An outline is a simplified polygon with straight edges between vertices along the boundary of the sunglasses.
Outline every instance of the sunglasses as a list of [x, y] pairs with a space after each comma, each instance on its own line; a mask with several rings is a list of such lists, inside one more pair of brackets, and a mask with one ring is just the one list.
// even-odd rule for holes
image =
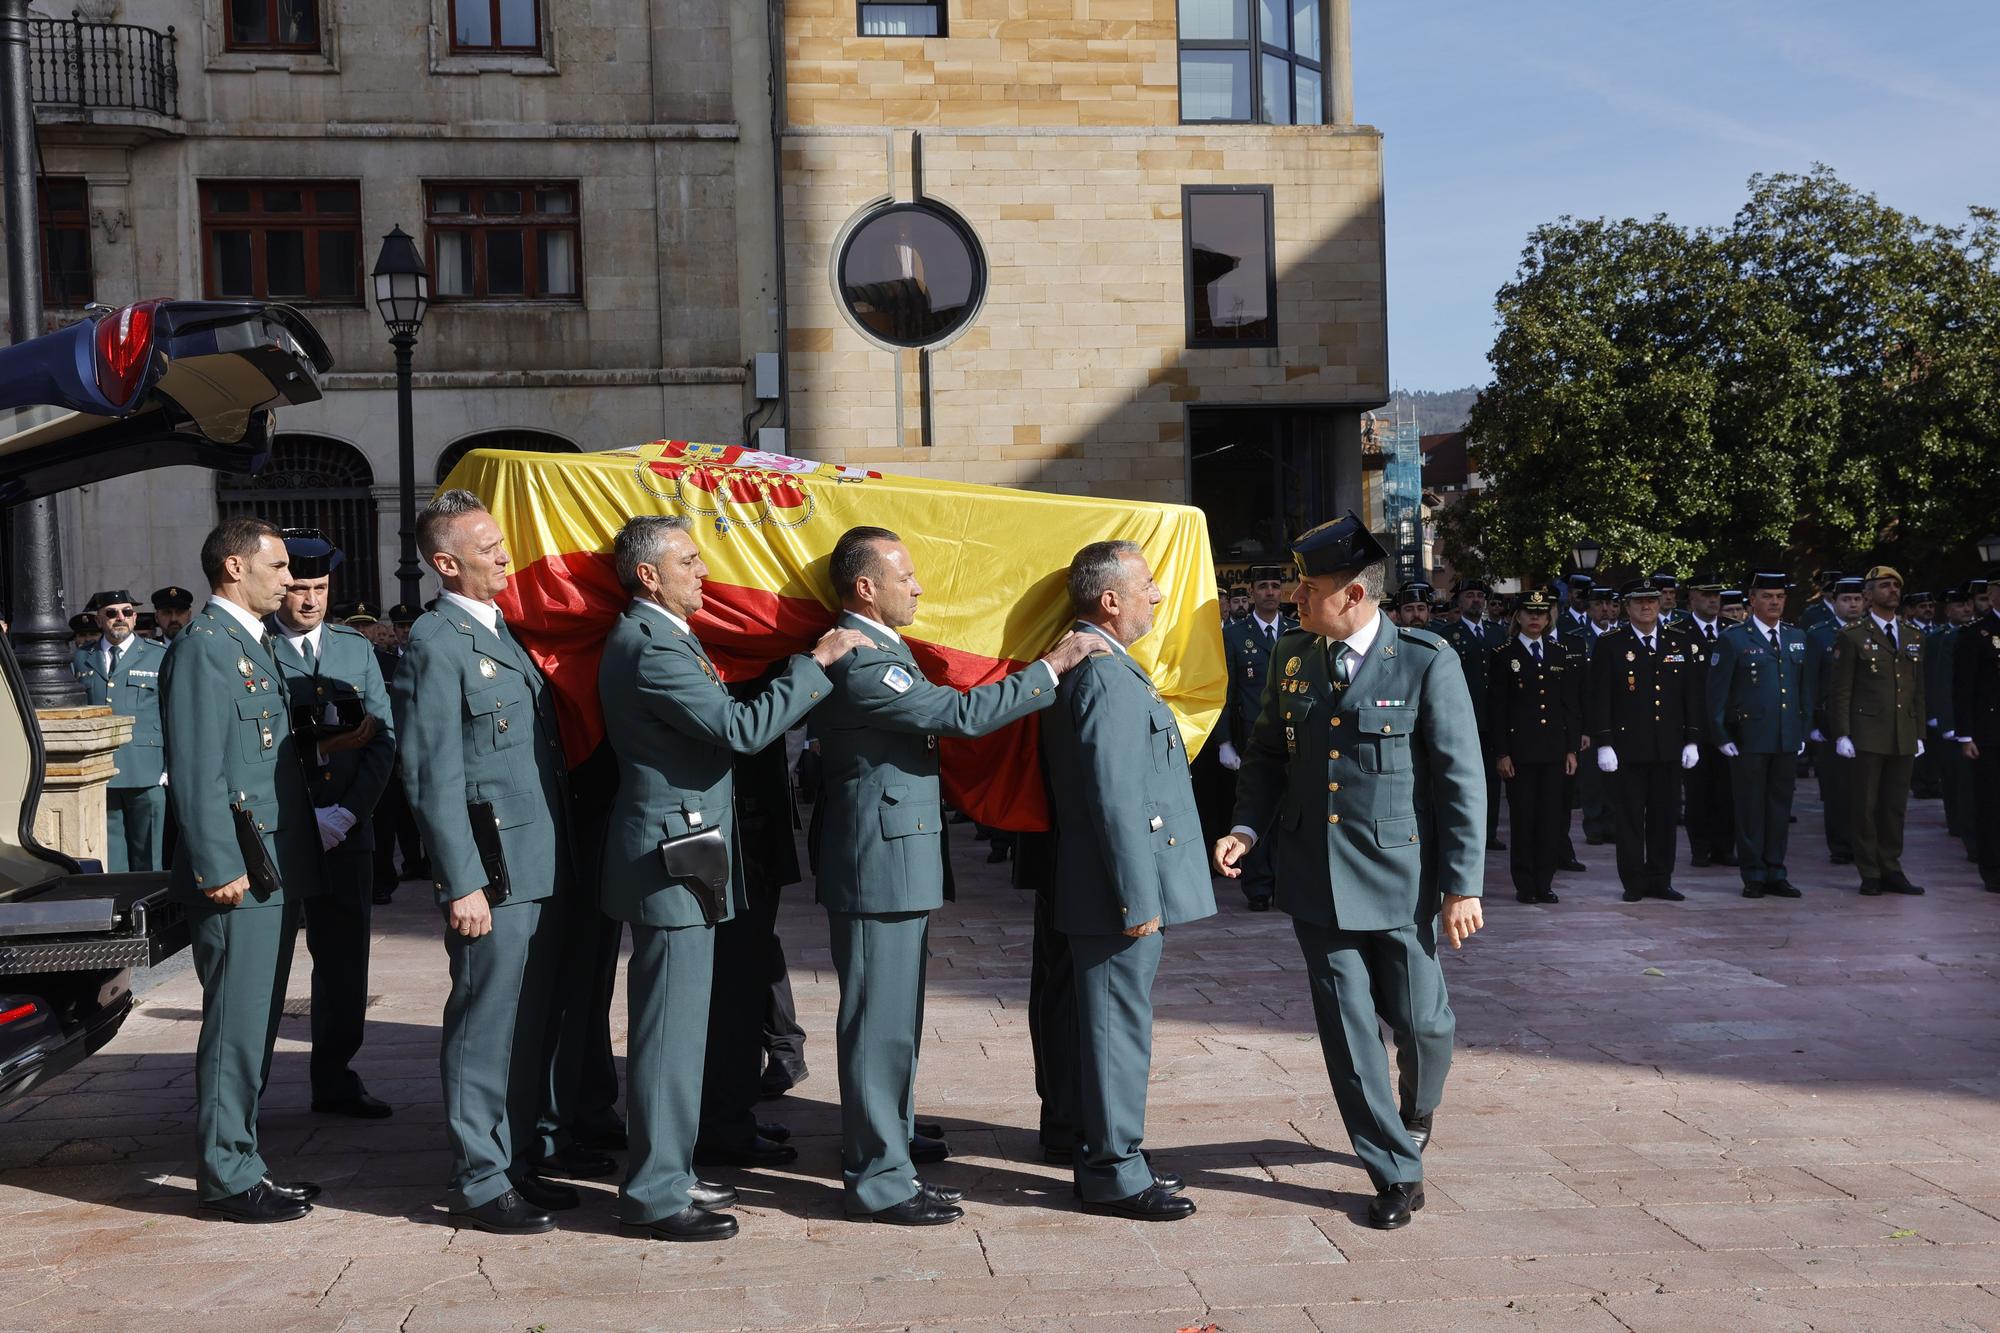
[[123, 619], [134, 618], [137, 614], [135, 608], [129, 607], [121, 608], [99, 608], [98, 614], [104, 618], [115, 619]]

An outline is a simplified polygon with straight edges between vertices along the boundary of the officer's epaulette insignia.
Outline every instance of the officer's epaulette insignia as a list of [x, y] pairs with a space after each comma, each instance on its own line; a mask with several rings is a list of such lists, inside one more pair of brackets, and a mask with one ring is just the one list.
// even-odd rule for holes
[[1397, 627], [1397, 635], [1400, 640], [1438, 650], [1445, 646], [1445, 640], [1434, 632], [1411, 626], [1413, 627]]

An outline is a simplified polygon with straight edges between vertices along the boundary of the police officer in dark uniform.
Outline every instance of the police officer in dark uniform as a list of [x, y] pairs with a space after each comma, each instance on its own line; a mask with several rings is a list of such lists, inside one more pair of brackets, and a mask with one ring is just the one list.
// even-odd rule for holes
[[1546, 633], [1558, 603], [1551, 589], [1535, 589], [1524, 595], [1514, 618], [1516, 634], [1495, 653], [1490, 669], [1489, 708], [1497, 768], [1507, 787], [1511, 839], [1510, 866], [1518, 900], [1525, 903], [1556, 903], [1552, 877], [1567, 859], [1569, 814], [1566, 779], [1574, 775], [1581, 738], [1581, 681], [1584, 661]]
[[1828, 594], [1834, 606], [1834, 614], [1820, 618], [1806, 633], [1804, 690], [1808, 721], [1808, 748], [1820, 789], [1826, 843], [1832, 865], [1852, 864], [1855, 860], [1851, 837], [1852, 824], [1851, 767], [1838, 759], [1829, 730], [1827, 707], [1837, 635], [1859, 620], [1864, 608], [1863, 580], [1858, 576], [1844, 576], [1833, 581]]
[[194, 596], [190, 590], [176, 585], [171, 585], [153, 591], [150, 599], [161, 641], [170, 644], [193, 617]]
[[[1685, 772], [1684, 811], [1692, 867], [1737, 866], [1735, 817], [1729, 766], [1713, 737], [1704, 726], [1697, 766]], [[1729, 627], [1720, 620], [1720, 596], [1725, 582], [1718, 572], [1697, 573], [1688, 584], [1689, 614], [1680, 627], [1692, 641], [1701, 666], [1704, 693], [1707, 687], [1707, 666], [1719, 646], [1722, 632]], [[1704, 697], [1702, 716], [1707, 717], [1709, 701]]]
[[1587, 730], [1597, 747], [1597, 768], [1610, 777], [1610, 793], [1617, 816], [1617, 864], [1626, 903], [1650, 896], [1679, 902], [1685, 896], [1672, 887], [1681, 770], [1694, 767], [1699, 758], [1700, 681], [1689, 640], [1659, 622], [1659, 590], [1649, 578], [1629, 582], [1621, 592], [1629, 622], [1598, 641], [1587, 680]]
[[1493, 654], [1504, 643], [1505, 631], [1499, 622], [1485, 618], [1486, 605], [1492, 589], [1484, 580], [1469, 577], [1459, 579], [1451, 589], [1456, 618], [1436, 630], [1458, 653], [1477, 718], [1487, 773], [1486, 844], [1489, 851], [1508, 850], [1508, 844], [1497, 837], [1500, 783], [1488, 709], [1489, 671]]
[[[1250, 570], [1251, 614], [1224, 628], [1225, 658], [1228, 670], [1228, 690], [1222, 741], [1217, 748], [1220, 765], [1232, 773], [1240, 769], [1262, 702], [1273, 649], [1278, 639], [1298, 623], [1284, 612], [1283, 594], [1288, 574], [1284, 566], [1254, 566]], [[1253, 853], [1243, 867], [1242, 885], [1250, 911], [1268, 911], [1274, 890], [1266, 856]]]
[[1990, 607], [1984, 615], [1955, 631], [1953, 647], [1952, 731], [1962, 755], [1971, 767], [1978, 862], [1983, 886], [1989, 892], [2000, 893], [2000, 821], [2000, 612]]

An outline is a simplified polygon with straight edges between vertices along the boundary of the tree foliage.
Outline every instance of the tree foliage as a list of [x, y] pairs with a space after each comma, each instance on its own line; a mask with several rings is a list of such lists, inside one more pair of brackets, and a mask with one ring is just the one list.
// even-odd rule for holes
[[1882, 559], [1915, 578], [1970, 568], [1975, 539], [1996, 525], [1987, 496], [2000, 458], [2000, 214], [1975, 207], [1964, 226], [1931, 226], [1841, 182], [1822, 165], [1808, 174], [1752, 177], [1747, 202], [1728, 228], [1687, 228], [1667, 220], [1558, 220], [1531, 233], [1515, 278], [1497, 293], [1501, 329], [1489, 356], [1495, 378], [1476, 401], [1467, 427], [1487, 490], [1444, 514], [1440, 533], [1453, 566], [1535, 574], [1554, 572], [1577, 540], [1589, 535], [1605, 548], [1606, 566], [1741, 569], [1770, 562], [1795, 572]]

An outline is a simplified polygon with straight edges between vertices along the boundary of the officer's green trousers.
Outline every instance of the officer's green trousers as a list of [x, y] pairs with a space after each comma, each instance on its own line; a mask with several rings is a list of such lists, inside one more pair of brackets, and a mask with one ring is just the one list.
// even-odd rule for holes
[[262, 1180], [267, 1168], [258, 1148], [258, 1107], [268, 1075], [292, 960], [300, 908], [291, 901], [260, 907], [247, 897], [237, 908], [216, 908], [204, 903], [190, 908], [193, 962], [202, 988], [202, 1020], [196, 1054], [197, 1129], [198, 1145], [197, 1186], [199, 1198], [208, 1202], [241, 1193]]
[[472, 939], [445, 928], [452, 986], [443, 1013], [440, 1061], [447, 1132], [452, 1156], [448, 1206], [454, 1210], [476, 1208], [504, 1194], [532, 1163], [536, 1121], [546, 1083], [543, 1022], [556, 956], [557, 907], [553, 902], [511, 900], [492, 909], [492, 932]]
[[[1306, 962], [1317, 1027], [1336, 1103], [1356, 1153], [1378, 1190], [1388, 1184], [1422, 1180], [1422, 1160], [1403, 1123], [1401, 1111], [1426, 1115], [1439, 1105], [1450, 1062], [1456, 1025], [1437, 958], [1433, 925], [1407, 926], [1387, 931], [1347, 931], [1294, 919], [1293, 925]], [[1392, 1084], [1379, 1023], [1386, 1022], [1396, 1040], [1400, 1080]]]
[[836, 1035], [843, 1140], [841, 1164], [848, 1212], [873, 1212], [905, 1202], [916, 1193], [916, 1174], [908, 1156], [914, 1125], [914, 1081], [920, 1028], [928, 912], [850, 913], [829, 911], [830, 945], [840, 990]]
[[1811, 742], [1811, 753], [1815, 773], [1819, 779], [1825, 834], [1829, 855], [1848, 859], [1853, 856], [1853, 798], [1852, 794], [1853, 762], [1839, 758], [1833, 741]]
[[633, 953], [628, 971], [627, 1093], [629, 1157], [618, 1211], [626, 1222], [654, 1222], [687, 1208], [696, 1178], [691, 1161], [699, 1129], [716, 933], [709, 925], [670, 928], [633, 924]]
[[1078, 934], [1068, 937], [1075, 975], [1080, 1105], [1084, 1142], [1075, 1155], [1074, 1177], [1084, 1200], [1096, 1202], [1128, 1198], [1152, 1186], [1152, 1170], [1142, 1154], [1150, 1063], [1153, 1012], [1150, 993], [1162, 953], [1163, 932], [1146, 936]]
[[337, 851], [322, 858], [322, 891], [304, 904], [306, 946], [311, 957], [311, 1088], [314, 1102], [350, 1099], [364, 1087], [350, 1066], [363, 1042], [370, 951], [373, 869], [373, 851]]
[[162, 846], [167, 803], [165, 787], [156, 786], [107, 789], [106, 869], [112, 873], [156, 871], [163, 869]]
[[1902, 877], [1900, 857], [1903, 849], [1906, 812], [1913, 758], [1860, 751], [1854, 759], [1843, 761], [1852, 767], [1853, 842], [1857, 869], [1863, 881]]
[[1775, 753], [1743, 753], [1728, 760], [1731, 792], [1734, 805], [1736, 848], [1742, 882], [1747, 886], [1786, 881], [1790, 815], [1795, 792], [1797, 767], [1794, 752]]

